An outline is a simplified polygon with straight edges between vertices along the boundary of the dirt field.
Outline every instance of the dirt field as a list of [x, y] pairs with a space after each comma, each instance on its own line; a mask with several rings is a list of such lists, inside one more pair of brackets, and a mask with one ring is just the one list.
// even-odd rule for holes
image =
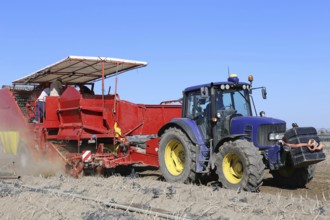
[[[82, 219], [86, 220], [99, 219], [158, 219], [162, 216], [166, 219], [286, 219], [330, 219], [330, 144], [326, 143], [327, 160], [318, 164], [315, 178], [303, 189], [290, 190], [278, 188], [267, 174], [260, 193], [251, 193], [221, 189], [217, 185], [203, 186], [180, 184], [175, 184], [159, 181], [159, 171], [147, 171], [126, 177], [118, 176], [113, 176], [109, 178], [95, 177], [84, 177], [80, 179], [74, 179], [59, 173], [53, 174], [56, 169], [50, 170], [46, 163], [42, 166], [45, 170], [37, 170], [43, 175], [23, 175], [20, 180], [0, 180], [0, 219]], [[0, 157], [0, 174], [12, 174], [11, 157]]]

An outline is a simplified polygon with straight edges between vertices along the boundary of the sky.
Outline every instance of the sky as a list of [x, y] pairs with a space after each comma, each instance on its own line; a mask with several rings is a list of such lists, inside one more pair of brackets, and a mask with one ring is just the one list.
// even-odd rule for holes
[[[87, 56], [98, 56], [147, 61], [149, 66], [121, 74], [118, 79], [118, 91], [122, 99], [138, 103], [157, 104], [162, 101], [180, 98], [184, 89], [194, 85], [227, 80], [228, 71], [238, 74], [240, 81], [247, 81], [248, 74], [254, 76], [253, 86], [267, 86], [268, 99], [262, 100], [260, 91], [253, 91], [257, 111], [265, 111], [267, 116], [285, 120], [290, 128], [293, 121], [300, 126], [313, 126], [317, 128], [330, 128], [330, 105], [329, 101], [330, 65], [330, 1], [276, 0], [278, 1], [236, 0], [229, 1], [217, 0], [204, 1], [170, 0], [165, 1], [129, 0], [114, 1], [110, 0], [80, 1], [76, 0], [36, 1], [11, 0], [0, 2], [0, 85], [9, 85], [13, 81], [36, 71], [65, 58], [70, 55]], [[114, 88], [114, 79], [110, 77], [105, 84]], [[100, 85], [95, 88], [100, 90]]]

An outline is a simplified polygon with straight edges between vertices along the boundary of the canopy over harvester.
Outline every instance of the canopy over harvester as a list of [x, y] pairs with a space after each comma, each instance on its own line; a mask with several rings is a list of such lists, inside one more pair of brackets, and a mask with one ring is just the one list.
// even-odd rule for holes
[[64, 84], [72, 85], [88, 83], [93, 83], [109, 77], [123, 73], [127, 71], [146, 66], [148, 62], [121, 59], [104, 57], [71, 56], [70, 56], [54, 64], [48, 66], [36, 72], [24, 77], [14, 81], [13, 84], [16, 85], [38, 84], [43, 83], [49, 83], [59, 78]]

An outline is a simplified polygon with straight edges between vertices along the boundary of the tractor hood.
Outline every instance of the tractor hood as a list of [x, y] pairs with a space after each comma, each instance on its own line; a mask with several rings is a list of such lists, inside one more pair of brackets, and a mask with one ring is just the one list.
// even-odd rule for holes
[[273, 146], [278, 142], [273, 140], [269, 140], [269, 135], [272, 133], [284, 133], [286, 130], [286, 122], [282, 120], [272, 118], [264, 117], [234, 117], [231, 122], [231, 134], [247, 134], [246, 139], [254, 143], [254, 145], [260, 148], [267, 148]]

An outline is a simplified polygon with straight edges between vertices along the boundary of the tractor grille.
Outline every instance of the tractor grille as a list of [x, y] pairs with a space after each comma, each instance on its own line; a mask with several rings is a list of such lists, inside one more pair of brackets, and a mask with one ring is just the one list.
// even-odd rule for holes
[[244, 129], [244, 134], [246, 134], [245, 139], [250, 142], [252, 142], [253, 128], [251, 125], [247, 125]]
[[269, 134], [273, 132], [279, 132], [277, 133], [283, 132], [283, 134], [286, 130], [286, 124], [276, 124], [274, 125], [260, 125], [258, 131], [258, 145], [261, 146], [269, 146], [274, 145], [278, 142], [276, 140], [272, 141], [268, 140]]

